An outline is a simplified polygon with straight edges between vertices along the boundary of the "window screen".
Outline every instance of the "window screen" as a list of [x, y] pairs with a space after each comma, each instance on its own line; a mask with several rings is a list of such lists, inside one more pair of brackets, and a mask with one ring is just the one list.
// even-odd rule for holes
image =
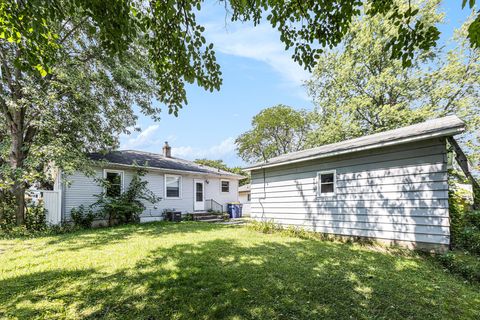
[[117, 197], [121, 195], [122, 189], [122, 180], [123, 176], [121, 172], [108, 172], [107, 170], [105, 177], [107, 182], [106, 191], [106, 195], [109, 197]]
[[321, 195], [330, 194], [334, 194], [335, 192], [335, 172], [324, 172], [322, 173], [318, 173], [319, 185], [319, 192]]
[[229, 192], [229, 181], [222, 181], [221, 184], [221, 191], [224, 192]]
[[166, 197], [169, 198], [179, 198], [180, 196], [180, 185], [181, 177], [179, 176], [166, 176]]
[[196, 201], [198, 202], [202, 202], [203, 200], [203, 183], [196, 183]]

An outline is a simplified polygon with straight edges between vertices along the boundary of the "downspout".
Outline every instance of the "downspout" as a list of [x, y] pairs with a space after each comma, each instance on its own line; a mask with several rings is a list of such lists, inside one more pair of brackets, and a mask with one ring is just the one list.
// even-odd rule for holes
[[266, 199], [266, 181], [265, 168], [262, 168], [263, 178], [263, 191], [264, 189], [263, 197], [259, 198], [259, 202], [262, 208], [262, 222], [265, 218], [265, 210], [262, 201]]

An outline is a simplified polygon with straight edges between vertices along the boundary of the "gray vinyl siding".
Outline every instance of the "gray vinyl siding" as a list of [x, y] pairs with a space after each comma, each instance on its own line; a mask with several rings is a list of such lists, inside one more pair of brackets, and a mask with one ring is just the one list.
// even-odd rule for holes
[[74, 208], [77, 208], [82, 205], [87, 207], [96, 202], [97, 200], [96, 195], [102, 193], [102, 187], [94, 180], [103, 177], [103, 171], [99, 169], [95, 169], [94, 172], [95, 172], [94, 176], [87, 176], [80, 172], [75, 172], [74, 174], [64, 177], [64, 181], [62, 189], [63, 197], [63, 221], [71, 221], [70, 211]]
[[[165, 191], [164, 187], [165, 179], [165, 173], [158, 171], [149, 171], [142, 179], [148, 181], [147, 188], [163, 199], [159, 203], [153, 204], [148, 202], [144, 202], [146, 208], [141, 217], [147, 218], [151, 217], [156, 218], [160, 217], [165, 209], [172, 209], [185, 213], [194, 212], [194, 190], [193, 179], [199, 179], [205, 181], [205, 199], [213, 199], [221, 204], [225, 207], [227, 202], [238, 201], [238, 180], [234, 179], [221, 179], [230, 181], [230, 193], [222, 193], [220, 189], [220, 178], [214, 177], [199, 176], [190, 174], [172, 174], [181, 176], [181, 197], [178, 199], [165, 198]], [[87, 207], [95, 203], [98, 199], [94, 196], [101, 193], [102, 189], [95, 179], [103, 177], [103, 169], [96, 167], [94, 176], [90, 177], [80, 172], [77, 172], [70, 176], [64, 177], [63, 196], [63, 218], [66, 222], [71, 220], [70, 213], [71, 209], [83, 205]], [[124, 191], [128, 188], [134, 174], [133, 170], [127, 170], [116, 168], [111, 168], [115, 170], [122, 170], [124, 173]]]
[[[445, 139], [432, 139], [423, 141], [382, 148], [366, 152], [358, 152], [340, 156], [302, 162], [252, 171], [251, 196], [251, 216], [257, 220], [270, 221], [287, 226], [297, 226], [320, 232], [351, 236], [360, 236], [392, 240], [445, 244], [449, 243], [447, 163]], [[326, 170], [336, 170], [336, 194], [327, 196], [317, 196], [317, 172]]]

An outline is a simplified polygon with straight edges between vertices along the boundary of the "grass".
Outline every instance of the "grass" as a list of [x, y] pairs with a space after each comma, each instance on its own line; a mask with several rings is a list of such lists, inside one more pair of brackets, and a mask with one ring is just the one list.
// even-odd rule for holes
[[447, 318], [472, 319], [480, 317], [480, 287], [464, 282], [458, 277], [444, 271], [438, 263], [416, 254], [350, 244], [300, 239], [277, 234], [264, 234], [242, 227], [187, 222], [178, 224], [168, 223], [155, 223], [85, 231], [62, 235], [32, 239], [0, 240], [0, 318], [27, 319], [274, 319], [443, 319]]

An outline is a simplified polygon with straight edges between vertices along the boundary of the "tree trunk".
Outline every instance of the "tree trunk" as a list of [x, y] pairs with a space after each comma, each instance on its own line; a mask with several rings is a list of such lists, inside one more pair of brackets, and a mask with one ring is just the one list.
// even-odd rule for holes
[[22, 171], [24, 164], [24, 110], [21, 109], [14, 112], [13, 121], [10, 126], [11, 138], [12, 138], [10, 154], [10, 165], [12, 170], [14, 183], [12, 192], [15, 198], [16, 208], [16, 224], [20, 226], [24, 224], [25, 216], [25, 192], [26, 186], [23, 177], [23, 173]]
[[13, 193], [15, 198], [16, 208], [16, 224], [19, 226], [23, 225], [25, 222], [25, 184], [22, 182], [15, 182], [14, 187]]

